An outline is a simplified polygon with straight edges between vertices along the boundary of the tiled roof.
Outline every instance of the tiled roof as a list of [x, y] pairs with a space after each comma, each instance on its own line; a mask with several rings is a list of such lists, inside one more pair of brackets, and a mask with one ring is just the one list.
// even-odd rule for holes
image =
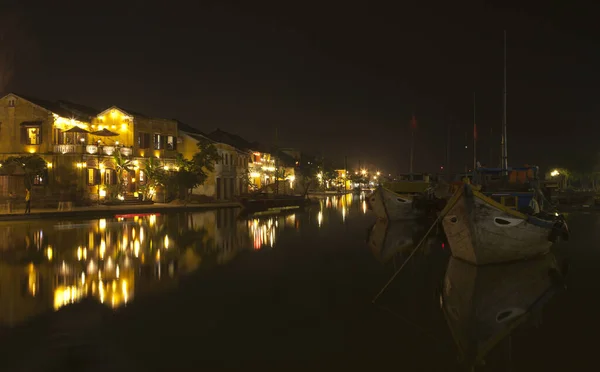
[[187, 124], [177, 121], [177, 123], [178, 131], [182, 131], [187, 133], [190, 134], [198, 134], [204, 136], [206, 136], [206, 134], [199, 130]]
[[15, 95], [24, 99], [53, 113], [65, 118], [73, 118], [80, 121], [88, 122], [90, 119], [90, 115], [83, 113], [78, 110], [70, 109], [60, 104], [61, 101], [57, 102], [53, 102], [15, 93]]
[[224, 143], [237, 148], [241, 150], [251, 150], [256, 149], [257, 143], [251, 143], [241, 137], [237, 135], [233, 134], [218, 129], [206, 135], [207, 137], [216, 142]]

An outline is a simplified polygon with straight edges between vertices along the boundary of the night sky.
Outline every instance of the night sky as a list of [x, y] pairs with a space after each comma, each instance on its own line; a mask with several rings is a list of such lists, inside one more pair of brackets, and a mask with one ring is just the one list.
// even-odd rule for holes
[[[317, 153], [341, 162], [347, 154], [349, 167], [356, 167], [359, 160], [391, 173], [408, 171], [411, 115], [414, 111], [418, 122], [415, 144], [415, 171], [437, 171], [445, 162], [448, 125], [451, 133], [450, 167], [459, 172], [467, 161], [472, 165], [473, 92], [476, 92], [479, 159], [485, 165], [499, 158], [502, 114], [503, 30], [508, 34], [508, 118], [509, 165], [534, 164], [545, 166], [596, 158], [600, 104], [596, 88], [600, 85], [600, 27], [596, 27], [599, 8], [567, 1], [562, 9], [505, 9], [489, 4], [458, 2], [414, 2], [410, 5], [399, 5], [392, 2], [275, 2], [245, 1], [238, 5], [226, 5], [227, 1], [148, 2], [66, 2], [54, 1], [42, 6], [22, 6], [13, 13], [3, 8], [3, 35], [14, 35], [0, 42], [16, 53], [15, 71], [5, 90], [48, 99], [65, 99], [99, 108], [118, 105], [160, 117], [176, 118], [206, 132], [219, 128], [259, 142], [274, 143], [278, 127], [278, 144]], [[16, 35], [5, 19], [19, 19]]]

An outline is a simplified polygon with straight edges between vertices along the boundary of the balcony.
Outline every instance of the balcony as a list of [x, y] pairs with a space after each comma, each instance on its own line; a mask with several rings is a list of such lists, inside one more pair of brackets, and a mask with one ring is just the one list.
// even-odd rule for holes
[[58, 145], [54, 145], [53, 149], [54, 153], [66, 154], [70, 154], [73, 153], [78, 154], [83, 152], [83, 145], [62, 144]]
[[[124, 156], [131, 156], [134, 150], [130, 147], [106, 146], [100, 146], [101, 154], [111, 156], [118, 150]], [[98, 154], [98, 145], [86, 145], [86, 153], [91, 154]]]

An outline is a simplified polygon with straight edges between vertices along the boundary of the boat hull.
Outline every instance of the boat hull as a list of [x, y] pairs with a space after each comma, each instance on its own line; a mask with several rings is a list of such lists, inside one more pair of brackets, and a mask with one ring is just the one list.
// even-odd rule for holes
[[378, 187], [368, 198], [369, 205], [377, 218], [392, 221], [418, 218], [419, 213], [413, 206], [413, 199], [409, 196], [402, 196], [382, 187]]
[[453, 256], [476, 265], [492, 264], [520, 260], [547, 253], [552, 245], [550, 234], [552, 230], [552, 223], [534, 219], [514, 210], [509, 209], [476, 191], [469, 185], [465, 185], [452, 197], [443, 213], [442, 224]]

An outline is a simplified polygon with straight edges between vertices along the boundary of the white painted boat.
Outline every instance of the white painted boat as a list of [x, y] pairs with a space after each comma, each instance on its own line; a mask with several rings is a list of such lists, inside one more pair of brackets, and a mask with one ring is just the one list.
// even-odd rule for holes
[[442, 224], [453, 256], [476, 265], [499, 263], [520, 260], [547, 253], [553, 243], [555, 234], [553, 231], [560, 222], [560, 227], [566, 229], [566, 224], [562, 222], [548, 221], [524, 214], [499, 203], [477, 191], [470, 184], [465, 184], [452, 197], [442, 212]]
[[448, 326], [458, 349], [461, 361], [471, 366], [479, 364], [491, 350], [520, 325], [540, 313], [545, 304], [561, 286], [561, 279], [564, 274], [559, 271], [556, 259], [552, 253], [534, 259], [507, 264], [484, 266], [475, 266], [451, 257], [446, 270], [440, 302]]
[[375, 190], [367, 199], [370, 206], [376, 216], [381, 219], [393, 221], [416, 218], [420, 213], [414, 208], [412, 195], [401, 195], [394, 192], [379, 185]]

